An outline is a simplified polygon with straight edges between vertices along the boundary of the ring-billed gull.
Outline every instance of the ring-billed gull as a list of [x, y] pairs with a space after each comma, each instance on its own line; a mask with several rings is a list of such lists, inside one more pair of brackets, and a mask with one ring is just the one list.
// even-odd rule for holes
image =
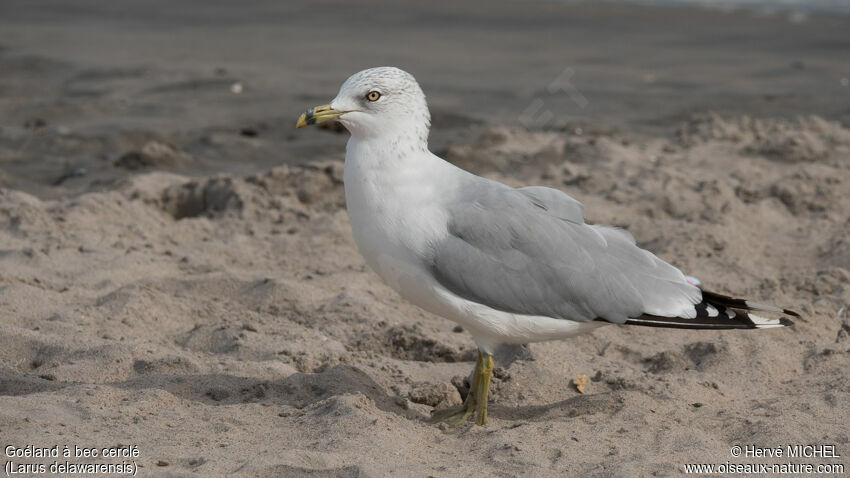
[[345, 151], [344, 184], [348, 212], [355, 242], [369, 266], [403, 297], [422, 308], [463, 325], [475, 339], [479, 350], [470, 391], [463, 404], [434, 414], [432, 420], [461, 424], [474, 413], [479, 426], [487, 422], [487, 394], [493, 366], [492, 353], [498, 344], [564, 339], [609, 323], [697, 329], [755, 329], [791, 325], [789, 318], [767, 319], [750, 312], [757, 310], [797, 316], [793, 311], [704, 291], [692, 283], [676, 268], [637, 246], [631, 234], [621, 229], [584, 223], [584, 205], [561, 191], [539, 186], [515, 188], [468, 173], [428, 151], [430, 115], [425, 96], [413, 76], [393, 66], [363, 70], [347, 79], [331, 103], [310, 109], [297, 120], [297, 127], [338, 119], [351, 134]]

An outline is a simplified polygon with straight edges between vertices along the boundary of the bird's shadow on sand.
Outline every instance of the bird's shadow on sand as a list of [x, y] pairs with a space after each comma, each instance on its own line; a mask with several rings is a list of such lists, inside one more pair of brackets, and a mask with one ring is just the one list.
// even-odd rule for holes
[[[159, 388], [181, 398], [195, 400], [214, 405], [229, 405], [243, 403], [267, 403], [277, 405], [285, 405], [301, 409], [335, 396], [360, 393], [373, 401], [379, 410], [399, 415], [412, 420], [421, 421], [426, 418], [423, 413], [406, 406], [404, 398], [390, 394], [367, 374], [358, 368], [350, 365], [338, 365], [321, 372], [313, 373], [295, 373], [279, 380], [267, 380], [222, 374], [192, 375], [160, 375], [142, 377], [115, 385], [133, 389]], [[488, 411], [491, 418], [512, 421], [541, 421], [559, 417], [572, 418], [599, 413], [612, 414], [622, 409], [624, 401], [622, 394], [615, 392], [581, 395], [549, 404], [513, 407], [495, 403], [489, 403]]]
[[531, 422], [549, 420], [556, 418], [573, 418], [601, 413], [607, 415], [612, 415], [622, 410], [625, 402], [623, 395], [618, 392], [611, 391], [602, 393], [580, 395], [545, 405], [509, 406], [497, 403], [490, 403], [488, 407], [488, 416], [509, 421], [527, 421]]

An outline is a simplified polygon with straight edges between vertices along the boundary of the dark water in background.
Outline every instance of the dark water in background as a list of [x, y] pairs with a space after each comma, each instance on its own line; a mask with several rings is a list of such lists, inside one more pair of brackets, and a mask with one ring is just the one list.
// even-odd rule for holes
[[[799, 13], [810, 12], [831, 13], [850, 14], [850, 1], [846, 0], [630, 0], [622, 0], [616, 3], [633, 3], [651, 6], [693, 6], [724, 10], [747, 9], [767, 14], [774, 13]], [[798, 21], [804, 17], [795, 16]]]
[[[594, 2], [484, 0], [405, 3], [388, 0], [306, 2], [203, 0], [126, 0], [121, 2], [42, 0], [0, 0], [0, 176], [0, 183], [49, 197], [109, 186], [109, 181], [137, 173], [114, 167], [116, 160], [152, 139], [172, 144], [191, 154], [194, 161], [168, 169], [183, 174], [250, 173], [283, 163], [311, 161], [343, 154], [346, 135], [313, 129], [294, 130], [294, 121], [305, 108], [329, 101], [347, 76], [369, 66], [396, 65], [414, 74], [425, 91], [433, 114], [432, 147], [438, 152], [475, 124], [502, 124], [535, 128], [614, 127], [625, 131], [672, 135], [679, 123], [697, 111], [763, 117], [815, 114], [850, 125], [850, 70], [848, 64], [850, 16], [788, 10], [773, 14], [755, 10], [723, 11], [714, 9], [654, 7]], [[87, 172], [53, 185], [60, 177], [79, 168]], [[827, 0], [794, 4], [824, 5]], [[691, 2], [668, 0], [669, 5]]]

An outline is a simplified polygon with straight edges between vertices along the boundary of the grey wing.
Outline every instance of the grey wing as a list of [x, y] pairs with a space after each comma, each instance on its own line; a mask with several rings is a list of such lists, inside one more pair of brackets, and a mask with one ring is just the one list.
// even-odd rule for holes
[[694, 304], [700, 302], [701, 296], [699, 289], [689, 284], [679, 270], [636, 246], [633, 238], [625, 230], [585, 224], [581, 203], [557, 190], [541, 187], [515, 189], [496, 183], [483, 181], [468, 189], [464, 199], [449, 208], [449, 235], [434, 245], [429, 260], [435, 278], [447, 289], [464, 298], [507, 312], [584, 321], [600, 318], [619, 324], [645, 313], [669, 317], [692, 317], [695, 313]]

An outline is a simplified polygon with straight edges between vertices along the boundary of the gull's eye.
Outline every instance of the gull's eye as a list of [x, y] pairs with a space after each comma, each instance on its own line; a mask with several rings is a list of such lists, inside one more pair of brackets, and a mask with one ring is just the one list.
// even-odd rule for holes
[[377, 91], [374, 91], [374, 90], [367, 93], [366, 98], [368, 101], [373, 102], [377, 101], [381, 96], [381, 94]]

